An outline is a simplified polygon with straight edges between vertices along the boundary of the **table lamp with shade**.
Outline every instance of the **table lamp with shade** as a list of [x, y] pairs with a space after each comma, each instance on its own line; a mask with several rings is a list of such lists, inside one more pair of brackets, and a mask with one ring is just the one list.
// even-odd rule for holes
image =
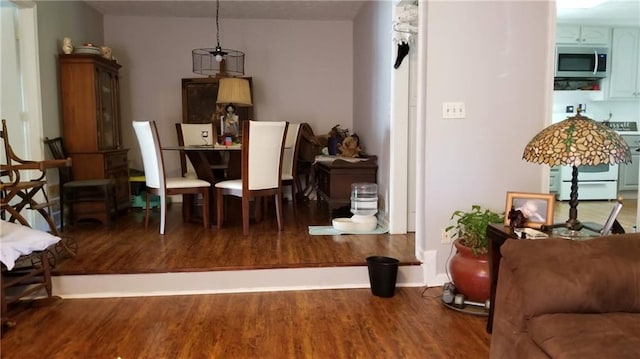
[[547, 226], [543, 229], [563, 227], [567, 230], [559, 235], [572, 238], [582, 236], [580, 231], [584, 227], [598, 232], [598, 229], [587, 227], [577, 219], [578, 195], [578, 166], [584, 166], [611, 165], [621, 163], [631, 163], [630, 149], [622, 137], [616, 132], [603, 124], [581, 115], [582, 110], [579, 106], [576, 116], [570, 117], [560, 122], [549, 126], [541, 131], [526, 145], [523, 155], [523, 160], [554, 166], [561, 166], [565, 165], [572, 166], [572, 173], [569, 218], [566, 222]]
[[241, 127], [239, 118], [235, 111], [236, 107], [248, 107], [252, 106], [251, 92], [250, 87], [249, 80], [244, 78], [228, 77], [224, 78], [220, 78], [217, 96], [216, 103], [224, 106], [224, 110], [225, 114], [221, 117], [220, 122], [221, 129], [220, 134], [224, 137], [231, 137], [235, 140], [240, 134], [239, 131]]

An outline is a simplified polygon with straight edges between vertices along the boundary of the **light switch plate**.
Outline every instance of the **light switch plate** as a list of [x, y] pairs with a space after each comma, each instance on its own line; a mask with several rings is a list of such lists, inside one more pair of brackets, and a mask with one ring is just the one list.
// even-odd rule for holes
[[466, 110], [464, 102], [443, 102], [443, 118], [448, 119], [462, 119], [466, 117]]

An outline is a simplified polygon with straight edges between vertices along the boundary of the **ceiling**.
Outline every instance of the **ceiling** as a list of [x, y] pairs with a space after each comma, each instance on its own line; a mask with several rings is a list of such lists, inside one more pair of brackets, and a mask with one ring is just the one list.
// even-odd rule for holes
[[[251, 0], [220, 0], [220, 18], [249, 19], [286, 19], [309, 20], [353, 20], [365, 1], [353, 0], [265, 0], [258, 1]], [[158, 16], [163, 17], [216, 17], [216, 1], [212, 0], [205, 1], [183, 0], [144, 0], [130, 1], [94, 0], [83, 0], [104, 15]]]
[[[595, 25], [620, 26], [640, 26], [640, 0], [608, 0], [592, 8], [576, 9], [562, 8], [566, 3], [571, 2], [576, 3], [578, 0], [558, 0], [558, 6], [557, 10], [558, 22]], [[585, 3], [589, 0], [579, 0]]]
[[[287, 19], [310, 20], [353, 20], [366, 0], [220, 0], [220, 18], [249, 19]], [[215, 17], [216, 11], [216, 2], [212, 0], [144, 0], [124, 1], [102, 0], [83, 0], [104, 15], [158, 16], [163, 17]], [[597, 6], [587, 9], [569, 9], [563, 8], [564, 3], [580, 1], [585, 2], [590, 0], [558, 0], [558, 9], [557, 13], [559, 22], [615, 26], [640, 26], [640, 0], [608, 0]], [[400, 4], [410, 2], [415, 4], [415, 0], [400, 0]]]

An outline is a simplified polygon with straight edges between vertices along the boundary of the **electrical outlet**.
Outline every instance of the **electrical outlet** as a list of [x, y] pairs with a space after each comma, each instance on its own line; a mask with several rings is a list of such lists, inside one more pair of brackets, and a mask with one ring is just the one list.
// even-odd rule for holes
[[442, 230], [441, 239], [441, 243], [444, 244], [448, 244], [452, 242], [451, 233], [449, 230], [448, 232], [446, 228], [443, 228]]
[[466, 117], [466, 112], [465, 103], [461, 102], [443, 102], [443, 118], [458, 119], [462, 119]]

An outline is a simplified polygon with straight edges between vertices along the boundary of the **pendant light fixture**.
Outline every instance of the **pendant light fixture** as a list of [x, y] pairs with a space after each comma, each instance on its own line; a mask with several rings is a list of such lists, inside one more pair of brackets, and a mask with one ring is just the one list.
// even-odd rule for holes
[[192, 51], [193, 69], [194, 73], [202, 75], [219, 77], [230, 76], [240, 76], [244, 75], [244, 53], [240, 51], [229, 49], [223, 49], [220, 44], [219, 13], [219, 0], [216, 0], [216, 37], [217, 43], [215, 48], [205, 48], [195, 49]]

